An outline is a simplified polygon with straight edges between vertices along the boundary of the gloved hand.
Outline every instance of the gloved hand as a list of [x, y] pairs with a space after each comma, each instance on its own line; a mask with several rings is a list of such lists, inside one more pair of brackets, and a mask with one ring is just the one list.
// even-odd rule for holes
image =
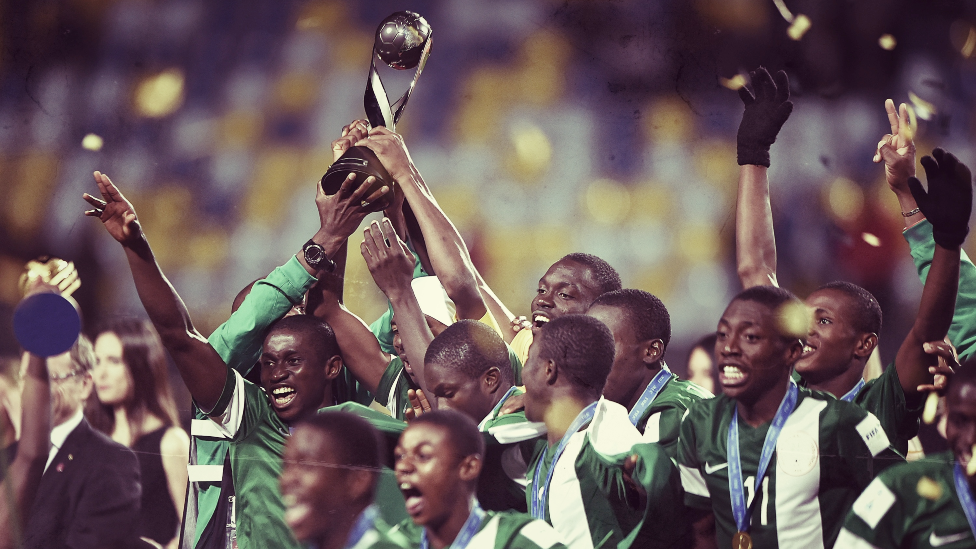
[[784, 71], [778, 71], [775, 76], [775, 83], [765, 68], [761, 67], [750, 73], [754, 93], [744, 86], [738, 90], [745, 107], [737, 135], [737, 157], [739, 165], [758, 165], [769, 167], [770, 163], [769, 150], [779, 131], [790, 115], [793, 109], [793, 104], [789, 99], [789, 79]]
[[973, 199], [972, 179], [970, 170], [953, 155], [937, 147], [931, 156], [926, 156], [921, 159], [921, 164], [925, 170], [928, 183], [928, 193], [924, 190], [918, 178], [912, 176], [908, 180], [908, 184], [914, 198], [921, 211], [933, 226], [933, 237], [936, 243], [944, 248], [951, 249], [958, 248], [964, 241], [968, 233]]

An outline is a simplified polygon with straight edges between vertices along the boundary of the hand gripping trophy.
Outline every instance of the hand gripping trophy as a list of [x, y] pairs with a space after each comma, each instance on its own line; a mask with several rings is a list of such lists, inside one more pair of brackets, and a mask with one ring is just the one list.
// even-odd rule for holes
[[[395, 127], [427, 61], [432, 43], [430, 26], [421, 15], [409, 11], [401, 11], [388, 16], [378, 25], [371, 58], [371, 64], [364, 97], [364, 108], [371, 127], [384, 126], [395, 132]], [[371, 150], [362, 146], [352, 146], [328, 170], [320, 182], [326, 195], [335, 194], [350, 172], [357, 174], [356, 185], [362, 184], [370, 175], [376, 178], [366, 196], [385, 185], [392, 189], [384, 197], [371, 204], [370, 211], [381, 211], [390, 205], [398, 191], [390, 175]], [[416, 67], [416, 71], [408, 89], [392, 106], [376, 68], [375, 62], [377, 57], [393, 69], [408, 70]]]

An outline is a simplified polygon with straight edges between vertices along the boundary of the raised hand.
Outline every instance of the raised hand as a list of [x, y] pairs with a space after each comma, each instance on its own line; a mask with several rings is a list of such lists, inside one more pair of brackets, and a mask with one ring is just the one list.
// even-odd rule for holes
[[339, 159], [347, 150], [358, 142], [366, 138], [370, 129], [368, 121], [360, 119], [354, 121], [342, 129], [342, 133], [340, 138], [332, 142], [332, 148], [334, 156], [334, 161]]
[[432, 407], [422, 389], [408, 389], [408, 397], [411, 407], [405, 410], [405, 417], [408, 422], [432, 410]]
[[952, 376], [959, 367], [958, 357], [955, 349], [947, 339], [943, 341], [928, 342], [923, 344], [923, 348], [926, 353], [938, 356], [938, 365], [929, 367], [929, 373], [933, 375], [933, 384], [918, 385], [918, 392], [932, 391], [941, 395], [944, 393], [949, 377]]
[[321, 227], [320, 231], [324, 234], [344, 240], [355, 231], [370, 212], [367, 208], [369, 204], [383, 196], [391, 189], [387, 186], [383, 186], [370, 196], [365, 196], [374, 179], [371, 175], [364, 183], [357, 188], [353, 188], [357, 176], [351, 172], [334, 195], [326, 195], [321, 185], [318, 183], [315, 201], [319, 212]]
[[945, 249], [956, 249], [964, 242], [969, 229], [968, 223], [971, 215], [973, 195], [971, 171], [953, 155], [940, 148], [933, 150], [933, 155], [923, 157], [921, 161], [928, 181], [928, 193], [924, 190], [919, 180], [914, 176], [908, 178], [908, 186], [918, 206], [923, 214], [932, 224], [934, 241]]
[[112, 237], [125, 247], [130, 247], [140, 242], [143, 236], [141, 227], [134, 209], [132, 205], [115, 186], [108, 176], [98, 171], [94, 171], [94, 177], [102, 198], [101, 200], [87, 193], [83, 193], [83, 198], [95, 208], [85, 211], [85, 216], [98, 217]]
[[365, 146], [372, 150], [383, 165], [395, 180], [402, 183], [414, 173], [414, 168], [412, 160], [401, 136], [385, 127], [380, 126], [369, 130], [368, 137], [356, 143], [356, 145]]
[[739, 88], [739, 95], [745, 107], [737, 135], [737, 156], [739, 165], [757, 165], [769, 167], [770, 163], [769, 150], [783, 125], [789, 117], [793, 109], [793, 104], [790, 100], [789, 79], [784, 71], [778, 71], [775, 75], [775, 81], [763, 66], [750, 73], [754, 93], [746, 87]]
[[891, 133], [884, 135], [878, 145], [877, 150], [872, 162], [877, 163], [884, 162], [886, 179], [889, 186], [893, 191], [906, 193], [910, 192], [908, 186], [908, 178], [915, 176], [915, 167], [916, 151], [911, 132], [907, 105], [902, 103], [897, 112], [893, 100], [887, 98], [885, 106], [890, 125]]
[[388, 218], [383, 218], [381, 222], [373, 221], [364, 232], [364, 240], [361, 245], [361, 251], [370, 272], [378, 287], [393, 301], [397, 293], [411, 290], [414, 268], [414, 257], [406, 245], [397, 235]]

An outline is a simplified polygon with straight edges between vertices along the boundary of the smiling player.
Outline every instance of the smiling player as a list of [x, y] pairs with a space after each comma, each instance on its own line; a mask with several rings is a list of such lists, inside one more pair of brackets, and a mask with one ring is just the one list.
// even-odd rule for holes
[[837, 542], [837, 546], [851, 549], [924, 548], [962, 549], [976, 546], [976, 502], [973, 495], [976, 481], [968, 472], [976, 439], [976, 361], [969, 360], [949, 380], [946, 399], [948, 414], [946, 433], [951, 451], [926, 457], [921, 460], [888, 469], [870, 484], [854, 504]]

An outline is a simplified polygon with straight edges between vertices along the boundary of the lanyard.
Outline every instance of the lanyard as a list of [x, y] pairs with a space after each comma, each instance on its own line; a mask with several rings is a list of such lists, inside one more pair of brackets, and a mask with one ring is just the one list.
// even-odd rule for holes
[[560, 441], [557, 447], [544, 483], [540, 482], [541, 470], [549, 449], [547, 448], [540, 456], [533, 476], [531, 489], [533, 495], [532, 499], [531, 514], [534, 518], [545, 520], [545, 512], [549, 486], [558, 460], [572, 436], [585, 424], [593, 420], [598, 402], [593, 402], [581, 411], [573, 421]]
[[976, 504], [968, 480], [959, 463], [957, 462], [954, 467], [954, 478], [957, 495], [964, 511], [972, 532], [976, 535]]
[[857, 396], [865, 385], [863, 377], [851, 390], [840, 398], [840, 400], [848, 402], [852, 402]]
[[495, 406], [488, 416], [484, 418], [479, 426], [479, 431], [483, 431], [487, 423], [492, 420], [495, 419], [501, 408], [507, 399], [516, 391], [517, 387], [513, 386], [508, 389], [508, 390]]
[[[473, 507], [465, 523], [453, 542], [450, 546], [450, 549], [465, 549], [471, 539], [477, 532], [486, 515], [485, 511], [481, 508], [479, 503], [475, 499]], [[421, 536], [421, 540], [420, 549], [429, 549], [429, 544], [426, 527]]]
[[377, 509], [375, 505], [370, 505], [360, 514], [356, 522], [351, 530], [346, 543], [345, 548], [351, 548], [358, 544], [367, 531], [371, 529], [378, 515]]
[[670, 380], [672, 374], [667, 365], [662, 362], [660, 371], [654, 377], [645, 389], [642, 395], [633, 408], [629, 413], [629, 418], [631, 423], [636, 426], [644, 413], [663, 388], [666, 383]]
[[[738, 412], [734, 407], [728, 435], [728, 460], [730, 497], [733, 511], [739, 533], [748, 531], [751, 512], [747, 506], [744, 494], [737, 422]], [[798, 390], [796, 384], [790, 380], [787, 392], [776, 413], [771, 423], [764, 440], [754, 484], [754, 491], [762, 482], [776, 446], [777, 439], [783, 426], [794, 409], [798, 398]]]

